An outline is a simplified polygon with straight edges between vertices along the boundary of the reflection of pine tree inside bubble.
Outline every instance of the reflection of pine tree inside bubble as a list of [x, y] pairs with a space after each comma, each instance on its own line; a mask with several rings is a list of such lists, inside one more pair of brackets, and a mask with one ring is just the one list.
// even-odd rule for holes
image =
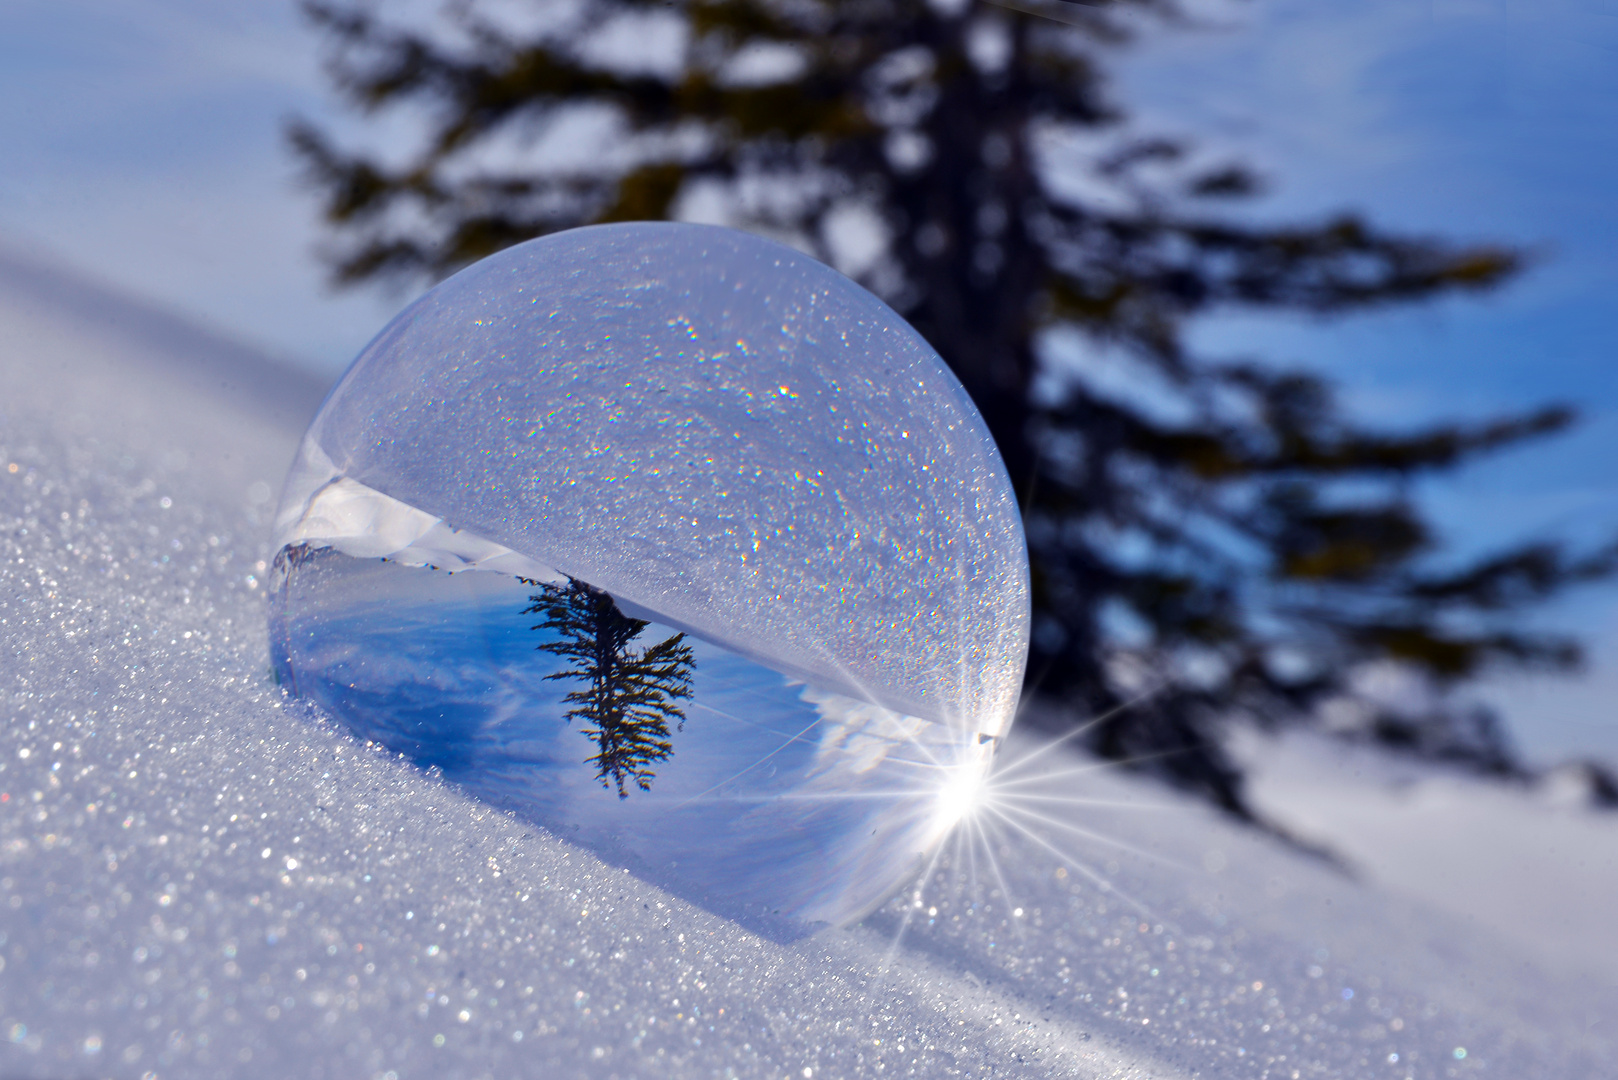
[[691, 696], [692, 649], [684, 643], [683, 632], [637, 652], [631, 647], [648, 623], [622, 614], [608, 593], [570, 577], [566, 586], [523, 580], [541, 588], [524, 614], [543, 614], [544, 620], [532, 629], [549, 629], [560, 636], [535, 648], [575, 661], [573, 667], [545, 676], [552, 680], [567, 679], [583, 681], [585, 686], [566, 695], [567, 720], [578, 718], [590, 724], [582, 733], [596, 740], [598, 753], [590, 759], [604, 788], [616, 787], [619, 798], [627, 798], [626, 781], [632, 779], [642, 791], [649, 791], [656, 773], [647, 766], [668, 758], [673, 751], [668, 721], [673, 720], [682, 731], [686, 715], [674, 702]]

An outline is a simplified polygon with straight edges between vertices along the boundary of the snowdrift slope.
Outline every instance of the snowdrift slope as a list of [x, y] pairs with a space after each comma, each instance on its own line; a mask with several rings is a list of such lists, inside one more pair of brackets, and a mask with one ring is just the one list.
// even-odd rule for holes
[[[0, 1075], [24, 1077], [997, 1076], [1148, 1077], [1595, 1077], [1615, 1074], [1618, 992], [1574, 975], [1552, 975], [1487, 932], [1364, 885], [1172, 796], [1058, 750], [1030, 764], [1053, 775], [1029, 789], [1091, 801], [1041, 803], [1042, 824], [956, 850], [925, 883], [856, 927], [781, 946], [682, 903], [357, 741], [283, 697], [268, 680], [261, 582], [269, 494], [320, 391], [306, 379], [146, 310], [11, 259], [0, 269], [0, 777]], [[1030, 748], [1014, 738], [1008, 762]]]

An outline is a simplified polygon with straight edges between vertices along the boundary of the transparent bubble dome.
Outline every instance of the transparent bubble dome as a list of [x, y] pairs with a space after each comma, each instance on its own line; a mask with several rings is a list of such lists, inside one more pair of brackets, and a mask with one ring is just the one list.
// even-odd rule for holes
[[907, 881], [959, 816], [1011, 721], [1025, 662], [1029, 618], [1026, 549], [1013, 492], [989, 433], [968, 397], [931, 348], [884, 303], [826, 266], [783, 246], [732, 230], [660, 222], [584, 228], [525, 243], [469, 267], [411, 304], [360, 354], [326, 400], [304, 439], [279, 506], [271, 626], [277, 677], [362, 735], [428, 764], [480, 795], [688, 898], [736, 918], [804, 926], [853, 920]]

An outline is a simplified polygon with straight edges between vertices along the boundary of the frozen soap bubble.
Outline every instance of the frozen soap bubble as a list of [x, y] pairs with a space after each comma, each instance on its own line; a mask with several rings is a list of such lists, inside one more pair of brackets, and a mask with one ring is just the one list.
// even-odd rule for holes
[[955, 821], [1011, 720], [1024, 667], [1029, 616], [1025, 545], [1013, 492], [989, 433], [966, 394], [930, 347], [882, 302], [831, 269], [784, 246], [731, 230], [660, 222], [584, 228], [525, 243], [469, 267], [411, 304], [353, 361], [305, 435], [279, 509], [271, 645], [279, 679], [354, 729], [669, 890], [738, 919], [840, 924], [860, 916], [902, 885]]

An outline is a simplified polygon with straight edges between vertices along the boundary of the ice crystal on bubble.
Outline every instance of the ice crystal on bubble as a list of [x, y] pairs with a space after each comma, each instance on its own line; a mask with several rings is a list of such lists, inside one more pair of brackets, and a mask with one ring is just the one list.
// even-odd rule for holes
[[878, 299], [823, 265], [780, 245], [728, 230], [668, 223], [586, 228], [530, 242], [475, 264], [415, 301], [362, 352], [328, 398], [304, 439], [278, 512], [271, 643], [280, 679], [364, 735], [440, 769], [472, 791], [720, 912], [840, 924], [872, 908], [907, 878], [953, 823], [963, 783], [981, 775], [1011, 719], [1023, 671], [1028, 622], [1027, 558], [1013, 492], [988, 432], [964, 391], [921, 338]]

